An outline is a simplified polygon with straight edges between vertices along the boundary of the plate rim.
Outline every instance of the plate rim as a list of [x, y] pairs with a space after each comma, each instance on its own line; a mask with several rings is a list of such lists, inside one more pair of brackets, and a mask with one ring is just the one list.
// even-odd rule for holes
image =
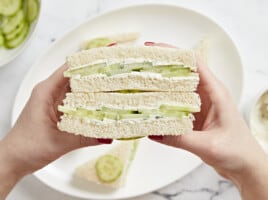
[[[145, 2], [129, 5], [124, 5], [109, 9], [104, 11], [100, 13], [94, 14], [93, 16], [89, 17], [76, 25], [67, 30], [60, 38], [53, 43], [48, 46], [36, 59], [30, 68], [21, 82], [19, 89], [17, 91], [12, 109], [11, 122], [11, 126], [16, 122], [15, 117], [15, 104], [18, 100], [19, 95], [22, 91], [23, 86], [41, 58], [52, 48], [57, 45], [60, 41], [73, 31], [77, 29], [85, 24], [98, 18], [118, 12], [127, 9], [132, 9], [142, 7], [164, 7], [170, 9], [171, 8], [181, 9], [201, 16], [215, 25], [228, 36], [228, 38], [231, 42], [237, 55], [238, 60], [240, 64], [241, 76], [241, 90], [237, 101], [235, 106], [241, 106], [241, 100], [243, 96], [244, 92], [244, 75], [245, 71], [243, 67], [242, 57], [239, 53], [238, 46], [231, 36], [231, 35], [227, 29], [222, 27], [215, 19], [210, 17], [203, 12], [198, 10], [195, 8], [191, 8], [184, 6], [172, 3], [156, 2], [157, 3], [151, 2]], [[150, 190], [145, 193], [143, 193], [126, 197], [116, 198], [117, 199], [124, 199], [136, 197], [150, 193], [150, 192], [158, 190], [169, 185], [186, 176], [204, 163], [201, 159], [199, 164], [191, 171], [187, 173], [180, 178], [174, 180], [163, 186]], [[33, 173], [34, 177], [47, 186], [52, 189], [59, 192], [75, 197], [84, 199], [85, 197], [78, 196], [76, 195], [51, 186], [48, 184], [37, 175], [38, 171]], [[98, 200], [102, 198], [94, 198]], [[114, 197], [109, 199], [115, 199]]]

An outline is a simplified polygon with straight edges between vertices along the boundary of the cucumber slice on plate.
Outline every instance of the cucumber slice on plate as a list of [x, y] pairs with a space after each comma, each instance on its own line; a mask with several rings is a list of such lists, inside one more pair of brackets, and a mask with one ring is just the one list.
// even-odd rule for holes
[[1, 32], [0, 35], [0, 46], [1, 48], [4, 44], [4, 38]]
[[10, 33], [6, 35], [5, 34], [5, 39], [8, 40], [14, 39], [16, 37], [20, 34], [26, 25], [26, 23], [24, 20], [23, 22], [19, 24], [19, 25], [15, 30]]
[[13, 15], [20, 9], [22, 4], [22, 0], [0, 0], [0, 15], [9, 16]]
[[20, 23], [22, 23], [24, 18], [24, 14], [22, 10], [21, 10], [17, 12], [14, 16], [8, 17], [6, 23], [5, 21], [1, 27], [2, 31], [4, 34], [8, 34], [15, 30], [18, 25], [19, 27]]
[[8, 39], [5, 43], [5, 47], [9, 49], [14, 48], [18, 46], [23, 43], [28, 34], [29, 29], [29, 25], [27, 24], [26, 23], [23, 29], [18, 36], [13, 39], [9, 40]]
[[95, 165], [96, 172], [98, 177], [102, 182], [109, 183], [116, 181], [121, 175], [123, 170], [123, 164], [121, 160], [118, 157], [111, 155], [108, 154], [103, 156], [98, 159]]
[[27, 21], [31, 23], [32, 22], [37, 18], [39, 11], [39, 4], [38, 0], [27, 0], [26, 3], [26, 17]]

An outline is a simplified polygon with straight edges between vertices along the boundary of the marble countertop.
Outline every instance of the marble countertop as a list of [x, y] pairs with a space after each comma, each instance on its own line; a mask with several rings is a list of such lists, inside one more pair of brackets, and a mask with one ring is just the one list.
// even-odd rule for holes
[[[206, 0], [199, 1], [193, 0], [117, 0], [59, 0], [55, 1], [47, 0], [42, 2], [43, 6], [35, 37], [23, 53], [15, 60], [3, 68], [0, 68], [0, 91], [1, 89], [0, 103], [2, 111], [0, 117], [0, 135], [1, 137], [7, 133], [10, 128], [11, 111], [15, 96], [23, 78], [37, 57], [43, 53], [50, 44], [62, 36], [68, 30], [90, 17], [108, 10], [115, 8], [133, 4], [152, 2], [174, 4], [197, 10], [212, 18], [228, 31], [237, 45], [242, 58], [245, 70], [245, 77], [244, 92], [240, 108], [241, 112], [246, 113], [254, 96], [266, 85], [268, 88], [268, 68], [266, 64], [268, 45], [267, 34], [268, 36], [268, 1], [264, 0], [239, 0], [235, 1], [229, 0], [224, 1]], [[232, 184], [216, 174], [216, 172], [207, 165], [203, 164], [187, 176], [168, 186], [162, 189], [140, 197], [134, 198], [136, 200], [173, 200], [177, 199], [190, 200], [224, 200], [222, 199], [235, 200], [240, 199], [238, 191]], [[14, 189], [7, 199], [33, 200], [37, 199], [42, 200], [52, 199], [63, 200], [70, 200], [75, 198], [67, 196], [47, 187], [31, 175], [24, 178]]]

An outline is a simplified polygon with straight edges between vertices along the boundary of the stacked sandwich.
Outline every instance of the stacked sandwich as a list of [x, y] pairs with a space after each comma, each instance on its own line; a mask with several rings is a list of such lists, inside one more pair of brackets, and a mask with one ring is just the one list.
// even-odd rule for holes
[[170, 48], [150, 46], [112, 46], [89, 49], [71, 55], [67, 59], [68, 70], [63, 74], [70, 79], [71, 93], [66, 94], [63, 106], [59, 106], [59, 109], [63, 114], [58, 125], [60, 130], [79, 135], [97, 138], [127, 139], [151, 135], [178, 135], [188, 133], [193, 129], [193, 113], [200, 111], [200, 100], [199, 95], [195, 93], [199, 80], [197, 70], [195, 53], [191, 50], [185, 50]]

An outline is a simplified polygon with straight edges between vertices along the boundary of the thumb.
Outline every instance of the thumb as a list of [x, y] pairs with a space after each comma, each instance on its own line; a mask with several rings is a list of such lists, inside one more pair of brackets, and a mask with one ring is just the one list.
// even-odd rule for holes
[[155, 136], [149, 136], [150, 139], [163, 144], [174, 147], [183, 149], [188, 151], [199, 156], [200, 155], [207, 151], [208, 147], [209, 136], [207, 133], [199, 131], [193, 131], [192, 133], [176, 136], [160, 136], [153, 137]]

